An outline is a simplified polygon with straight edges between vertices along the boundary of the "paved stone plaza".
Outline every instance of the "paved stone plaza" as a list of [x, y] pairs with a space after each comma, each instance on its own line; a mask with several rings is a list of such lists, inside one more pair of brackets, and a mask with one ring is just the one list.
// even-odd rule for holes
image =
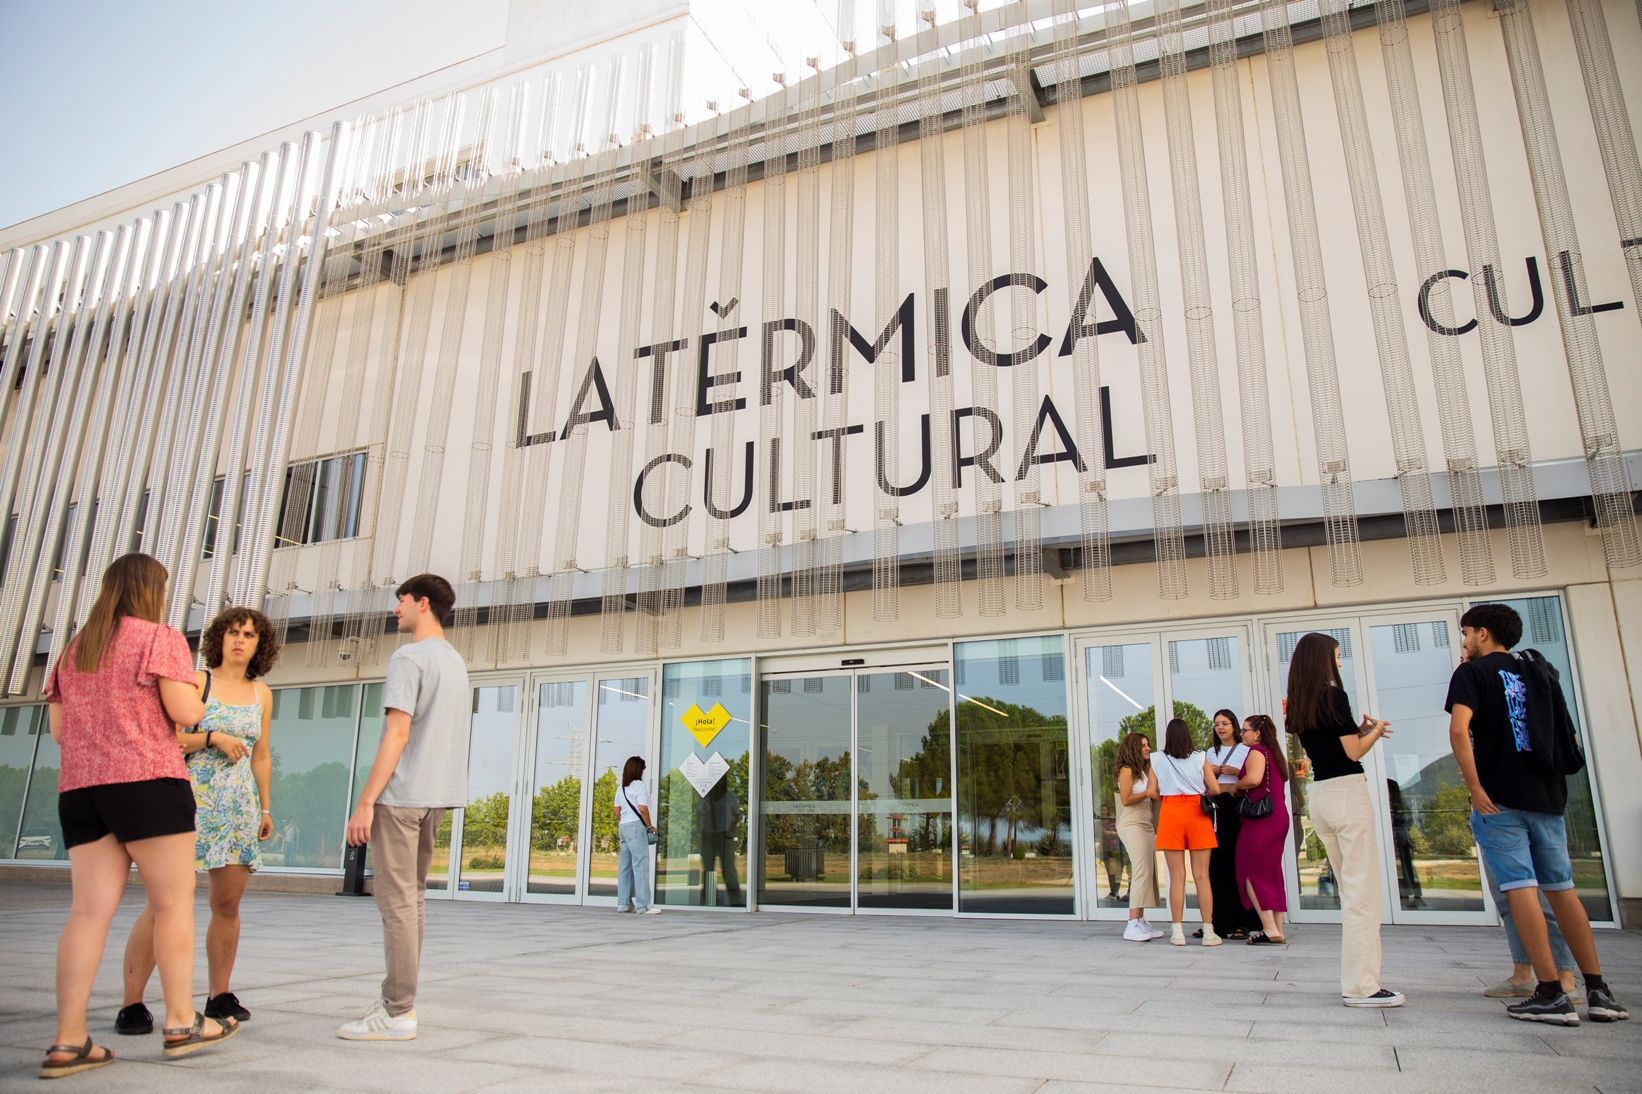
[[[139, 903], [134, 891], [122, 907], [98, 983], [92, 1029], [122, 1057], [114, 1066], [62, 1081], [72, 1091], [261, 1091], [676, 1090], [1088, 1093], [1136, 1088], [1385, 1094], [1389, 1091], [1642, 1091], [1642, 1019], [1562, 1030], [1510, 1022], [1478, 989], [1507, 970], [1498, 929], [1387, 927], [1385, 980], [1411, 997], [1402, 1011], [1347, 1010], [1336, 1000], [1337, 927], [1300, 926], [1288, 947], [1203, 949], [1123, 943], [1118, 925], [935, 918], [669, 912], [644, 919], [596, 909], [430, 902], [418, 1041], [401, 1044], [348, 1044], [334, 1039], [334, 1026], [364, 1009], [378, 987], [381, 961], [376, 910], [367, 899], [250, 893], [235, 988], [255, 1015], [232, 1045], [182, 1062], [162, 1062], [159, 1037], [114, 1036], [120, 948]], [[52, 955], [69, 891], [59, 884], [0, 882], [6, 943], [0, 997], [0, 1089], [40, 1089], [32, 1074], [53, 1031]], [[1642, 933], [1606, 931], [1599, 935], [1609, 977], [1633, 1010], [1642, 1002]]]

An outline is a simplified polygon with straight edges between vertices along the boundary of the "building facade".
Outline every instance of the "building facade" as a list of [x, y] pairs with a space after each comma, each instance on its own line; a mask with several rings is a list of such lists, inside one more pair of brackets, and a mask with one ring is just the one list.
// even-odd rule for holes
[[[114, 555], [139, 547], [173, 573], [172, 623], [194, 632], [224, 603], [261, 604], [288, 641], [276, 677], [273, 871], [338, 871], [344, 819], [376, 746], [392, 587], [429, 568], [458, 584], [454, 636], [475, 674], [469, 805], [452, 815], [433, 885], [456, 899], [614, 903], [614, 775], [629, 754], [647, 756], [659, 814], [657, 897], [664, 905], [1123, 918], [1128, 864], [1112, 823], [1116, 739], [1181, 716], [1202, 736], [1215, 709], [1281, 714], [1289, 652], [1312, 629], [1340, 639], [1352, 701], [1397, 729], [1369, 758], [1391, 922], [1493, 922], [1441, 707], [1468, 604], [1506, 599], [1563, 676], [1591, 761], [1570, 794], [1569, 830], [1580, 891], [1597, 922], [1636, 922], [1642, 897], [1642, 750], [1633, 667], [1642, 666], [1642, 546], [1634, 516], [1642, 431], [1615, 409], [1642, 400], [1642, 200], [1629, 102], [1642, 93], [1642, 27], [1630, 5], [1591, 0], [1080, 5], [1055, 2], [791, 9], [799, 24], [726, 28], [691, 5], [618, 28], [591, 47], [521, 58], [441, 97], [387, 103], [236, 163], [210, 164], [155, 214], [56, 215], [0, 237], [8, 531], [0, 603], [0, 855], [28, 865], [62, 859], [39, 685]], [[1338, 896], [1306, 810], [1307, 772], [1298, 766], [1288, 873], [1296, 918], [1330, 919]]]

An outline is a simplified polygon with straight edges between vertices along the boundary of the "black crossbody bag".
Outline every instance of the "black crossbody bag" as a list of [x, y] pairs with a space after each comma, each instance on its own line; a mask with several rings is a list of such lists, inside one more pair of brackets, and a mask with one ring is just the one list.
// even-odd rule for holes
[[1264, 783], [1268, 791], [1267, 796], [1259, 801], [1252, 801], [1246, 797], [1239, 801], [1238, 809], [1241, 817], [1251, 819], [1263, 818], [1271, 815], [1274, 809], [1273, 792], [1271, 788], [1271, 776], [1275, 763], [1269, 755], [1266, 759], [1266, 769]]

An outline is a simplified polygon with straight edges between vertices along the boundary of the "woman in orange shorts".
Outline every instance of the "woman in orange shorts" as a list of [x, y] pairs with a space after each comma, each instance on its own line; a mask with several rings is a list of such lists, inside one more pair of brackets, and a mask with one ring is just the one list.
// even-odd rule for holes
[[1169, 874], [1169, 901], [1172, 923], [1171, 944], [1178, 946], [1186, 945], [1183, 923], [1186, 856], [1189, 852], [1203, 927], [1202, 946], [1221, 946], [1222, 940], [1213, 929], [1213, 896], [1209, 873], [1210, 853], [1217, 845], [1212, 821], [1202, 808], [1200, 797], [1217, 793], [1220, 787], [1203, 751], [1195, 750], [1188, 725], [1177, 717], [1166, 726], [1164, 747], [1152, 764], [1162, 801], [1156, 836], [1156, 848], [1164, 852]]

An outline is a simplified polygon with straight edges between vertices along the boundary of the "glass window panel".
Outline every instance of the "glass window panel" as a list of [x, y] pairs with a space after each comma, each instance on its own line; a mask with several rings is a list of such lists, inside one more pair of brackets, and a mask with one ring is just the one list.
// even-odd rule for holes
[[1170, 691], [1173, 707], [1172, 716], [1183, 718], [1191, 729], [1196, 747], [1206, 749], [1213, 743], [1212, 716], [1217, 709], [1230, 709], [1241, 718], [1246, 715], [1242, 663], [1241, 639], [1234, 636], [1227, 637], [1170, 640]]
[[[1604, 860], [1587, 769], [1567, 779], [1568, 802], [1565, 816], [1569, 850], [1573, 863], [1576, 889], [1591, 919], [1611, 923], [1616, 917], [1609, 901]], [[1558, 671], [1569, 709], [1589, 755], [1575, 693], [1570, 650], [1562, 620], [1560, 596], [1505, 599], [1496, 601], [1513, 607], [1524, 619], [1524, 635], [1517, 648], [1536, 648]]]
[[[751, 739], [751, 660], [743, 658], [669, 664], [664, 669], [658, 792], [660, 841], [657, 847], [656, 899], [661, 905], [744, 905], [745, 898], [739, 879], [746, 876], [746, 809]], [[686, 728], [699, 714], [713, 714], [719, 707], [718, 728], [698, 728], [701, 738]], [[693, 785], [680, 766], [686, 766], [705, 792]], [[722, 764], [725, 772], [712, 782], [709, 775]]]
[[[1086, 707], [1090, 721], [1091, 762], [1096, 781], [1095, 809], [1097, 902], [1100, 907], [1127, 908], [1128, 889], [1123, 880], [1131, 862], [1116, 830], [1117, 752], [1120, 740], [1130, 732], [1140, 732], [1156, 743], [1156, 699], [1153, 680], [1153, 643], [1147, 642], [1085, 648]], [[1153, 868], [1161, 878], [1161, 856]]]
[[1448, 716], [1442, 708], [1457, 660], [1453, 650], [1420, 641], [1423, 625], [1410, 623], [1369, 626], [1376, 696], [1371, 713], [1392, 723], [1393, 733], [1377, 745], [1386, 780], [1386, 798], [1392, 834], [1395, 871], [1393, 879], [1402, 909], [1462, 912], [1483, 910], [1480, 869], [1469, 823], [1469, 798], [1448, 741]]
[[1063, 654], [1063, 639], [1048, 636], [1000, 641], [967, 642], [957, 645], [956, 658], [967, 682], [956, 695], [957, 806], [960, 849], [960, 910], [970, 912], [1070, 914], [1075, 910], [1072, 855], [1067, 703], [1064, 683], [1044, 679], [1043, 663]]
[[[269, 738], [272, 762], [271, 792], [273, 800], [274, 834], [263, 846], [263, 862], [269, 867], [340, 869], [346, 819], [352, 804], [349, 799], [352, 763], [358, 718], [358, 685], [333, 685], [325, 687], [277, 689]], [[321, 692], [334, 687], [342, 697], [328, 699]]]
[[621, 770], [629, 756], [644, 756], [649, 736], [651, 678], [642, 676], [599, 680], [595, 717], [596, 735], [589, 874], [586, 890], [589, 896], [616, 898], [619, 851], [616, 816], [612, 805]]
[[949, 674], [945, 669], [931, 668], [903, 674], [919, 684], [911, 691], [865, 687], [877, 674], [860, 673], [857, 678], [856, 721], [856, 774], [858, 818], [857, 901], [861, 908], [914, 908], [950, 911], [952, 904], [952, 814]]
[[[532, 807], [530, 862], [527, 888], [530, 893], [575, 894], [578, 856], [581, 829], [582, 780], [588, 735], [587, 681], [579, 680], [563, 686], [556, 682], [541, 683], [537, 715]], [[603, 804], [607, 812], [610, 808], [608, 796]], [[593, 806], [596, 812], [601, 803], [595, 798]]]
[[[17, 854], [23, 812], [38, 736], [45, 724], [44, 707], [40, 705], [6, 707], [0, 710], [0, 858], [10, 858]], [[56, 837], [41, 833], [32, 833], [25, 850], [45, 851]], [[50, 789], [56, 790], [54, 779]]]
[[62, 839], [57, 807], [59, 790], [60, 754], [58, 746], [49, 733], [43, 712], [30, 728], [36, 742], [32, 775], [29, 784], [19, 834], [17, 859], [67, 861], [67, 854]]
[[765, 681], [761, 712], [763, 752], [762, 800], [760, 804], [764, 847], [758, 858], [759, 903], [846, 908], [850, 906], [852, 782], [851, 725], [852, 714], [851, 677], [848, 673], [805, 678], [821, 683], [819, 692], [804, 688], [795, 694], [790, 679]]
[[464, 892], [502, 893], [504, 889], [507, 844], [518, 732], [518, 721], [511, 695], [518, 685], [475, 686], [473, 694], [468, 771], [468, 797], [462, 812], [462, 844], [457, 859], [457, 890]]

